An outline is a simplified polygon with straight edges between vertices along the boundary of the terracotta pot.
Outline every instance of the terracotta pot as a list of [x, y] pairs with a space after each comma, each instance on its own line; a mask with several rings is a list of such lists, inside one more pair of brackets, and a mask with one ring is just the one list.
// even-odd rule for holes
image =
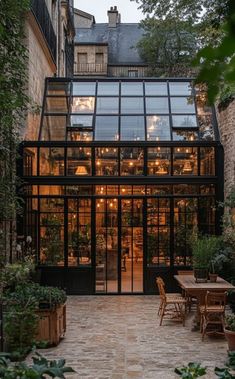
[[228, 347], [229, 351], [235, 351], [235, 332], [233, 331], [229, 331], [231, 330], [224, 329], [225, 337], [228, 343]]
[[209, 273], [210, 282], [215, 283], [217, 280], [218, 275], [216, 274]]

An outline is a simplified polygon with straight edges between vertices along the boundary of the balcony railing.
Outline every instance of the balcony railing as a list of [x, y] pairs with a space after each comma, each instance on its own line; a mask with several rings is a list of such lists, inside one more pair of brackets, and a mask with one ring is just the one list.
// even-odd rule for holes
[[89, 63], [77, 63], [79, 64], [75, 64], [74, 74], [81, 75], [85, 75], [90, 74], [88, 75], [94, 74], [107, 75], [107, 65], [103, 64]]
[[49, 49], [54, 60], [55, 63], [56, 61], [56, 37], [49, 12], [46, 5], [45, 0], [31, 0], [31, 10], [44, 36], [47, 43]]

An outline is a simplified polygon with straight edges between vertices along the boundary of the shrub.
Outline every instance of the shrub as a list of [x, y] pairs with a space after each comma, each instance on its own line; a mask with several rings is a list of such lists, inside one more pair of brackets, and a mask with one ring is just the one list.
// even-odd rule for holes
[[37, 353], [32, 359], [34, 364], [30, 366], [24, 362], [17, 363], [13, 365], [6, 354], [4, 356], [0, 356], [0, 377], [3, 379], [34, 379], [57, 378], [65, 378], [64, 373], [71, 373], [76, 372], [70, 367], [65, 367], [65, 360], [63, 359], [56, 361], [49, 361], [44, 357]]

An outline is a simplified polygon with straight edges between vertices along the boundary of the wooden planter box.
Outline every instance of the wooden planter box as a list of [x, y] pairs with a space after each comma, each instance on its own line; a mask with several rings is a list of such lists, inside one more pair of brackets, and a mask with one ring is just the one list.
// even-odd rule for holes
[[38, 331], [36, 337], [35, 336], [36, 341], [48, 341], [49, 345], [52, 346], [58, 345], [60, 341], [64, 336], [66, 331], [66, 303], [55, 308], [49, 309], [39, 309], [36, 313], [39, 317]]

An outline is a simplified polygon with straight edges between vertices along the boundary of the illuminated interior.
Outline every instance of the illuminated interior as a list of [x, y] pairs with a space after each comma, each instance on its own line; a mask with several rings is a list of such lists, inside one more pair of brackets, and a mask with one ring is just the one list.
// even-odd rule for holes
[[219, 214], [215, 207], [216, 202], [222, 199], [223, 155], [212, 110], [205, 106], [204, 95], [192, 88], [190, 81], [138, 79], [129, 80], [121, 79], [78, 80], [48, 79], [42, 117], [41, 127], [38, 141], [26, 141], [22, 144], [24, 193], [26, 208], [23, 233], [33, 237], [34, 246], [45, 283], [64, 286], [69, 293], [154, 293], [156, 275], [163, 272], [170, 286], [177, 268], [187, 268], [191, 266], [190, 235], [197, 230], [207, 234], [220, 232]]

